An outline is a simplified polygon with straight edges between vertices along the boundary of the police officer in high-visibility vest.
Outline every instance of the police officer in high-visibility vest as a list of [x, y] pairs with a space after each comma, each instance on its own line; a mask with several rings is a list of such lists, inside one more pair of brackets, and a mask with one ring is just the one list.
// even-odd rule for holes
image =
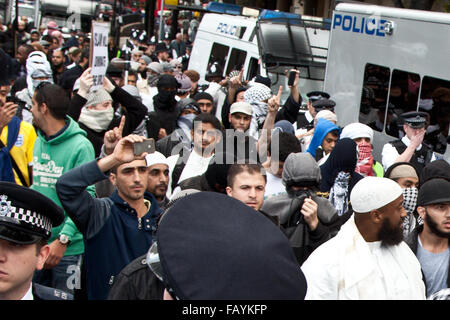
[[400, 139], [392, 141], [384, 145], [382, 152], [382, 164], [385, 170], [394, 163], [399, 162], [408, 162], [412, 164], [420, 174], [421, 171], [425, 165], [432, 161], [437, 160], [431, 148], [423, 142], [426, 130], [428, 114], [424, 112], [413, 112], [402, 113], [400, 117], [403, 121], [403, 129], [405, 133], [404, 137]]

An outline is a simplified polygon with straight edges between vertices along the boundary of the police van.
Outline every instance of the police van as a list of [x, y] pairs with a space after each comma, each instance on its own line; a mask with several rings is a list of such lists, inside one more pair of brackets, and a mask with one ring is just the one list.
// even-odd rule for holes
[[[273, 90], [277, 91], [280, 84], [284, 87], [283, 97], [288, 97], [287, 77], [285, 71], [294, 67], [300, 70], [300, 76], [299, 87], [302, 94], [322, 88], [325, 74], [326, 59], [331, 21], [326, 19], [311, 17], [305, 17], [294, 14], [265, 10], [257, 17], [253, 17], [238, 15], [211, 13], [204, 14], [198, 29], [195, 39], [188, 68], [193, 69], [200, 73], [199, 85], [208, 83], [205, 78], [211, 65], [217, 62], [222, 76], [226, 77], [234, 70], [244, 69], [244, 80], [250, 80], [258, 74], [271, 78]], [[299, 49], [303, 51], [304, 58], [299, 58]], [[289, 29], [294, 36], [290, 36], [284, 31]], [[265, 59], [260, 59], [263, 55]]]
[[408, 111], [423, 111], [429, 114], [429, 122], [425, 142], [432, 146], [438, 158], [450, 159], [449, 137], [450, 99], [450, 14], [349, 3], [338, 3], [334, 10], [329, 44], [324, 89], [336, 102], [336, 112], [339, 126], [355, 122], [366, 123], [374, 129], [374, 156], [376, 160], [381, 161], [381, 151], [384, 144], [404, 135], [399, 115]]

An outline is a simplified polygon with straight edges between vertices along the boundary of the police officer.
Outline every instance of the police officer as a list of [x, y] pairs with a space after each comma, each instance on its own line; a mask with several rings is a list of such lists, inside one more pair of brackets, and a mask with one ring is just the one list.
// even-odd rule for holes
[[399, 162], [410, 162], [416, 169], [420, 173], [425, 165], [430, 162], [436, 160], [436, 158], [430, 147], [422, 142], [423, 141], [426, 131], [427, 120], [428, 114], [424, 112], [416, 112], [412, 111], [401, 114], [400, 117], [403, 121], [403, 129], [406, 135], [402, 138], [385, 144], [382, 151], [382, 163], [385, 170], [394, 163]]
[[0, 182], [0, 300], [73, 300], [73, 295], [61, 291], [32, 283], [33, 274], [35, 270], [41, 270], [50, 252], [50, 248], [47, 241], [50, 237], [52, 228], [62, 223], [64, 219], [63, 210], [51, 200], [38, 192], [9, 182]]
[[297, 120], [297, 129], [304, 129], [307, 131], [314, 127], [314, 119], [317, 112], [313, 106], [314, 102], [324, 99], [328, 99], [331, 97], [328, 93], [320, 91], [314, 91], [307, 93], [308, 100], [307, 103], [307, 108], [308, 110], [304, 113], [299, 113]]

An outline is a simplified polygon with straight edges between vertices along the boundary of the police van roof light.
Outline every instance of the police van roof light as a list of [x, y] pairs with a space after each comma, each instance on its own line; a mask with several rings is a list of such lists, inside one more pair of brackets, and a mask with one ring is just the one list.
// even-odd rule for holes
[[300, 19], [301, 17], [301, 15], [296, 14], [292, 13], [275, 11], [273, 10], [268, 10], [266, 9], [262, 11], [259, 17], [259, 19]]

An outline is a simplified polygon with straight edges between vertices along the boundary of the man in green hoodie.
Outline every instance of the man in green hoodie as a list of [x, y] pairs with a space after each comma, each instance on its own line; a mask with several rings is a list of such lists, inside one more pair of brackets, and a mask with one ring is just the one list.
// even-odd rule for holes
[[[38, 129], [38, 137], [35, 143], [33, 153], [33, 184], [31, 188], [43, 194], [51, 199], [57, 204], [62, 207], [56, 192], [55, 185], [59, 177], [64, 173], [86, 162], [94, 160], [95, 156], [92, 144], [86, 137], [86, 132], [80, 129], [79, 124], [66, 115], [69, 102], [64, 89], [54, 84], [44, 83], [35, 90], [32, 100], [32, 107], [33, 123]], [[52, 229], [52, 235], [49, 241], [50, 253], [43, 270], [36, 273], [34, 278], [35, 282], [68, 292], [74, 293], [74, 289], [80, 287], [80, 267], [84, 249], [83, 237], [71, 219], [65, 214], [65, 221], [60, 225]]]

